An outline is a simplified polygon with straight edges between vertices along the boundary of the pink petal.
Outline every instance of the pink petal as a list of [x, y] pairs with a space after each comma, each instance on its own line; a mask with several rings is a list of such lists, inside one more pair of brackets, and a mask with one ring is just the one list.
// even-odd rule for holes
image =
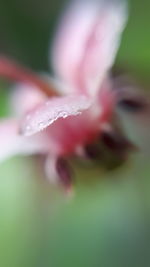
[[52, 52], [52, 57], [54, 64], [54, 68], [61, 78], [67, 83], [71, 85], [74, 90], [79, 90], [83, 92], [87, 91], [93, 94], [98, 90], [105, 75], [112, 65], [120, 42], [120, 36], [125, 24], [126, 12], [123, 3], [111, 3], [108, 1], [104, 1], [88, 0], [90, 1], [81, 0], [79, 1], [73, 1], [73, 4], [69, 8], [61, 22], [61, 25], [58, 34], [54, 43], [54, 48]]
[[74, 153], [79, 146], [83, 146], [87, 143], [89, 143], [93, 141], [99, 133], [99, 115], [100, 117], [99, 111], [92, 106], [88, 109], [83, 111], [82, 114], [75, 116], [70, 116], [64, 119], [62, 118], [58, 120], [54, 123], [48, 127], [47, 127], [45, 131], [49, 137], [49, 139], [54, 148], [51, 149], [51, 151], [54, 151], [56, 155], [67, 156]]
[[23, 120], [21, 124], [21, 131], [24, 135], [29, 136], [34, 134], [44, 129], [54, 122], [58, 119], [61, 118], [65, 118], [69, 116], [81, 114], [81, 111], [85, 110], [89, 108], [91, 103], [85, 96], [77, 96], [73, 95], [75, 96], [58, 97], [52, 98], [48, 100], [48, 101], [41, 105], [33, 111], [27, 114], [25, 118]]
[[2, 161], [6, 159], [15, 155], [24, 155], [42, 153], [47, 153], [49, 146], [48, 148], [48, 143], [46, 138], [42, 135], [38, 135], [34, 138], [21, 136], [18, 134], [19, 130], [19, 124], [16, 120], [10, 119], [6, 120], [1, 120], [0, 123], [0, 161]]
[[42, 103], [46, 98], [45, 94], [40, 91], [37, 87], [23, 83], [20, 83], [14, 88], [10, 97], [10, 106], [13, 114], [14, 112], [16, 116], [22, 116], [22, 115], [36, 107], [38, 105]]

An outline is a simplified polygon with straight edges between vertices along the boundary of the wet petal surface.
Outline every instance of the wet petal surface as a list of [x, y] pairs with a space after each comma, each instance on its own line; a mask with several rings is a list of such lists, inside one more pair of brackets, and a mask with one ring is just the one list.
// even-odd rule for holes
[[21, 133], [24, 135], [29, 136], [34, 134], [44, 129], [53, 123], [58, 119], [61, 118], [65, 118], [69, 116], [76, 115], [80, 114], [82, 111], [87, 109], [90, 107], [91, 101], [84, 96], [68, 96], [64, 97], [52, 98], [41, 105], [31, 112], [28, 113], [25, 117], [21, 123]]

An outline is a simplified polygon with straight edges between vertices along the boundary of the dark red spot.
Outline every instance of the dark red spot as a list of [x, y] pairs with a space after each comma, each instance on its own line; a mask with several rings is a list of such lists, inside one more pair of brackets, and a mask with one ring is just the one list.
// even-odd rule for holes
[[58, 175], [60, 179], [60, 181], [64, 187], [69, 188], [72, 184], [72, 170], [70, 166], [66, 160], [62, 158], [58, 158], [57, 162], [56, 163], [56, 170]]

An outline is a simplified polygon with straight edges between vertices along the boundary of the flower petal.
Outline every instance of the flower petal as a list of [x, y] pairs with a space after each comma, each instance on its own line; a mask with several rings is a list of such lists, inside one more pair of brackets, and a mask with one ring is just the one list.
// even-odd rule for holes
[[23, 83], [22, 83], [15, 85], [15, 88], [13, 88], [12, 93], [10, 97], [10, 102], [11, 110], [14, 114], [15, 115], [20, 117], [21, 116], [27, 112], [31, 110], [43, 102], [46, 98], [45, 94], [40, 91], [37, 87]]
[[31, 154], [29, 155], [40, 153], [46, 153], [48, 150], [48, 143], [46, 138], [42, 135], [38, 135], [34, 138], [21, 136], [18, 134], [19, 130], [19, 124], [16, 120], [10, 119], [6, 120], [1, 120], [0, 123], [0, 161], [2, 161], [12, 156], [19, 155], [24, 155]]
[[73, 89], [82, 91], [83, 92], [87, 91], [93, 94], [99, 89], [102, 81], [107, 72], [112, 65], [120, 42], [120, 36], [125, 24], [126, 14], [124, 4], [118, 1], [117, 2], [90, 0], [87, 1], [83, 0], [78, 1], [73, 1], [73, 4], [69, 8], [62, 20], [60, 28], [54, 44], [54, 48], [52, 52], [52, 57], [55, 70], [64, 81], [72, 86]]
[[34, 134], [44, 129], [54, 122], [58, 119], [61, 118], [65, 118], [69, 116], [76, 115], [80, 114], [82, 110], [86, 110], [90, 107], [91, 101], [86, 97], [81, 95], [81, 96], [73, 95], [75, 96], [58, 97], [52, 98], [43, 104], [38, 107], [33, 111], [28, 113], [21, 123], [21, 131], [24, 135], [29, 136]]

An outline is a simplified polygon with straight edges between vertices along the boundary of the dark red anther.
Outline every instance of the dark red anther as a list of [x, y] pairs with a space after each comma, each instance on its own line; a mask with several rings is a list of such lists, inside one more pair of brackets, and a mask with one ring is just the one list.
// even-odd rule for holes
[[84, 147], [85, 153], [85, 154], [87, 157], [88, 158], [92, 160], [96, 160], [100, 157], [101, 153], [101, 152], [100, 148], [98, 144], [89, 144]]
[[125, 153], [130, 150], [135, 150], [136, 148], [122, 133], [115, 131], [104, 131], [101, 136], [101, 140], [104, 145], [112, 151], [119, 153], [120, 155]]
[[66, 190], [70, 189], [72, 186], [72, 170], [70, 166], [66, 160], [62, 158], [58, 158], [56, 162], [56, 171], [60, 179], [61, 184], [65, 187]]
[[138, 112], [143, 111], [146, 107], [147, 106], [144, 100], [143, 102], [142, 99], [138, 99], [134, 98], [136, 99], [124, 98], [126, 99], [123, 99], [118, 102], [118, 106], [122, 109], [129, 112]]

